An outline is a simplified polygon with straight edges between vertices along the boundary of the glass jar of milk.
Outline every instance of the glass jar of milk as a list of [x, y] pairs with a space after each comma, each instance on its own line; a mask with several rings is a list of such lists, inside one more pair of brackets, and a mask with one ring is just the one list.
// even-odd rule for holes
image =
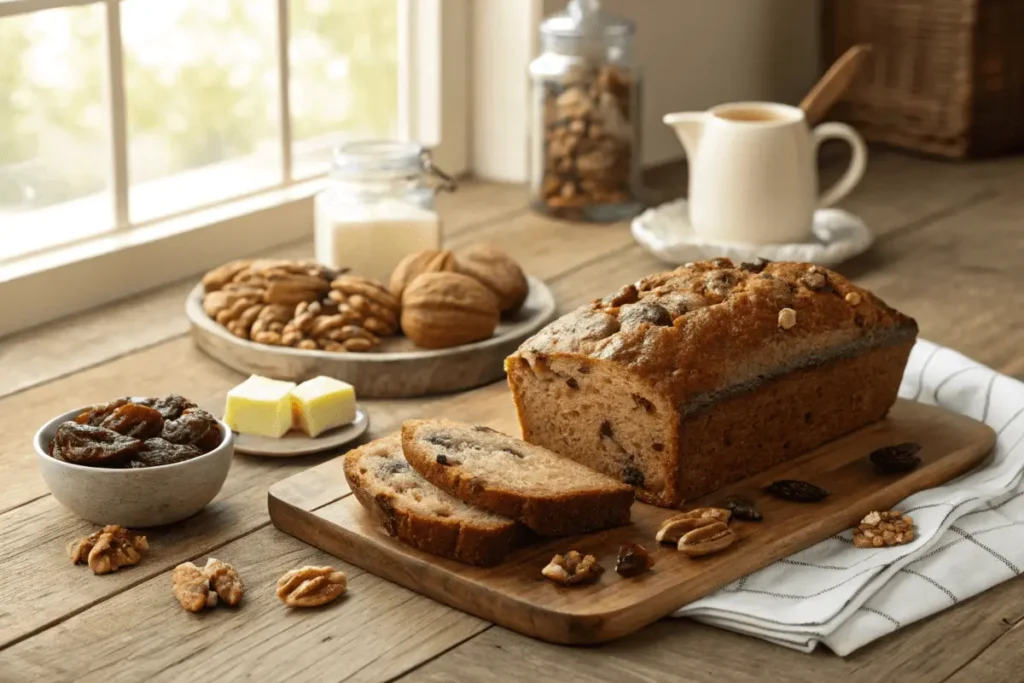
[[427, 149], [415, 143], [392, 141], [364, 141], [345, 144], [335, 150], [330, 184], [315, 197], [315, 256], [317, 261], [335, 269], [348, 268], [351, 272], [386, 284], [395, 266], [408, 254], [425, 249], [437, 249], [440, 245], [440, 219], [435, 207], [435, 194], [438, 189], [454, 190], [455, 181], [433, 166]]

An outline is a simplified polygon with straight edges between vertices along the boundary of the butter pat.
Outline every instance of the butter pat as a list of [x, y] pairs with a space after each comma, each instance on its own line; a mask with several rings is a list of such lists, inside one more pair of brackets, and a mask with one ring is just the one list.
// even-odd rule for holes
[[294, 425], [311, 437], [315, 437], [331, 429], [354, 422], [356, 418], [356, 399], [354, 387], [346, 383], [326, 376], [320, 376], [303, 383], [291, 390], [291, 405]]
[[227, 393], [224, 421], [232, 430], [244, 434], [280, 438], [291, 429], [293, 423], [290, 393], [296, 386], [293, 382], [278, 381], [254, 375], [232, 389]]

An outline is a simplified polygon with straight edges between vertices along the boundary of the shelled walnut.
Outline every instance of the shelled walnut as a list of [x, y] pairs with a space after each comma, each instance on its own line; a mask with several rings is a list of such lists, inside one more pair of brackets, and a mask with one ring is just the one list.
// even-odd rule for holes
[[73, 564], [87, 564], [94, 574], [100, 575], [118, 571], [121, 567], [137, 565], [149, 547], [147, 537], [117, 525], [108, 525], [99, 531], [68, 544], [67, 551]]
[[244, 594], [244, 586], [238, 572], [229, 564], [210, 557], [203, 569], [190, 562], [186, 562], [177, 566], [172, 573], [172, 590], [175, 597], [186, 611], [195, 613], [207, 608], [211, 608], [222, 602], [230, 606], [238, 606]]
[[278, 580], [276, 595], [287, 607], [314, 607], [328, 604], [347, 591], [347, 580], [345, 574], [329, 566], [320, 567], [307, 566], [287, 572]]
[[556, 554], [548, 564], [542, 570], [543, 576], [557, 583], [564, 585], [571, 585], [595, 581], [600, 576], [604, 570], [593, 555], [583, 555], [574, 549], [563, 555]]

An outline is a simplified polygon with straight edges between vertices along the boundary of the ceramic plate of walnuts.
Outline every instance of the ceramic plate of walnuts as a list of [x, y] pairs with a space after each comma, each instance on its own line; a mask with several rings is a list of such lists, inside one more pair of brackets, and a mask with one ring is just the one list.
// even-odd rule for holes
[[306, 261], [269, 259], [237, 260], [210, 271], [188, 296], [186, 307], [196, 345], [216, 360], [240, 372], [299, 382], [323, 374], [351, 383], [361, 398], [409, 397], [461, 391], [498, 380], [504, 375], [503, 359], [556, 316], [554, 295], [542, 281], [524, 274], [507, 253], [491, 245], [476, 244], [456, 251], [428, 250], [411, 254], [398, 265], [387, 284]]

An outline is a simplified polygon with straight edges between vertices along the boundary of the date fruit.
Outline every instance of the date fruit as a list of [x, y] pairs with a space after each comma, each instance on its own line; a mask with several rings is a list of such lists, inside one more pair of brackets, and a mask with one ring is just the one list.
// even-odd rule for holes
[[172, 394], [165, 397], [157, 399], [148, 399], [153, 402], [148, 404], [159, 412], [165, 420], [178, 420], [185, 410], [197, 407], [195, 403], [179, 395]]
[[156, 409], [135, 403], [127, 403], [117, 408], [104, 419], [100, 426], [123, 435], [143, 440], [158, 436], [163, 428], [164, 420], [161, 414]]
[[165, 421], [161, 437], [170, 443], [196, 446], [204, 453], [208, 452], [220, 444], [222, 436], [220, 428], [216, 420], [207, 412], [198, 408], [186, 408], [178, 419]]
[[171, 443], [159, 437], [155, 437], [146, 440], [142, 449], [127, 463], [126, 467], [134, 469], [166, 465], [185, 461], [197, 457], [204, 453], [196, 446], [192, 445]]
[[74, 420], [76, 423], [99, 427], [106, 418], [118, 408], [129, 403], [130, 399], [126, 397], [116, 399], [107, 403], [92, 406], [78, 415]]
[[732, 516], [736, 519], [747, 521], [762, 521], [763, 517], [761, 512], [752, 501], [742, 496], [734, 495], [726, 497], [724, 503], [724, 507], [732, 512]]
[[119, 465], [137, 454], [143, 448], [143, 442], [135, 438], [119, 434], [109, 429], [68, 421], [58, 426], [52, 444], [52, 456], [58, 460], [79, 465], [107, 467]]
[[626, 578], [631, 578], [647, 572], [655, 564], [654, 559], [644, 547], [634, 543], [621, 543], [619, 550], [615, 570], [619, 574]]
[[917, 454], [921, 449], [921, 445], [913, 442], [907, 442], [877, 449], [869, 455], [871, 461], [879, 472], [883, 474], [892, 474], [908, 472], [917, 468], [921, 463], [921, 459]]
[[829, 491], [811, 483], [797, 480], [778, 480], [766, 487], [766, 491], [781, 499], [794, 502], [811, 503], [822, 501], [830, 495]]

